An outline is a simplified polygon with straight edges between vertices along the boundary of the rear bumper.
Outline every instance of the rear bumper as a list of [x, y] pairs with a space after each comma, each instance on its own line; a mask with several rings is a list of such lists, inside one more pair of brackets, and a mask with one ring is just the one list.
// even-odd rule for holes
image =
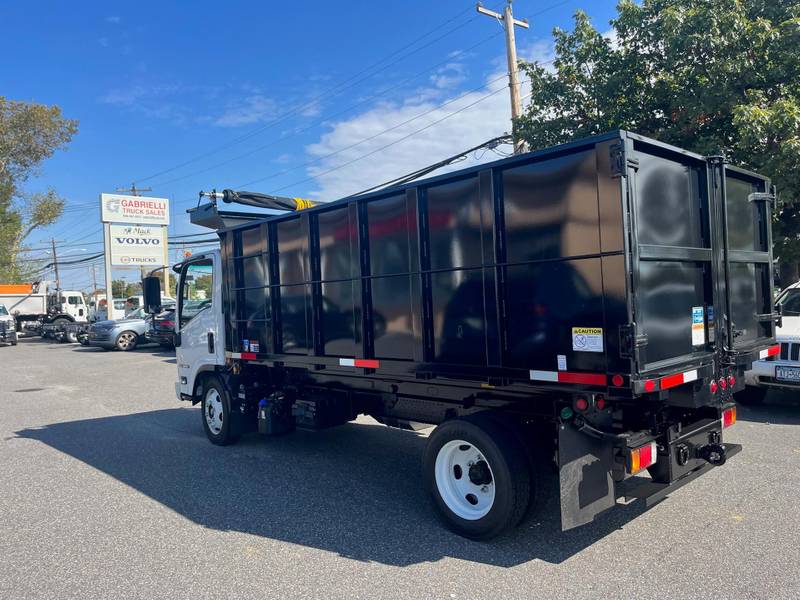
[[[566, 530], [589, 523], [599, 515], [614, 507], [620, 498], [643, 499], [650, 506], [717, 466], [721, 466], [743, 449], [738, 444], [722, 443], [723, 429], [722, 419], [706, 412], [706, 416], [693, 423], [679, 427], [676, 422], [654, 438], [647, 430], [618, 436], [598, 431], [589, 432], [572, 424], [560, 424], [558, 432], [558, 451], [562, 529]], [[631, 463], [628, 455], [634, 450], [651, 444], [655, 445], [656, 461], [645, 469], [630, 476]], [[735, 405], [729, 403], [720, 408], [720, 414]]]
[[771, 360], [772, 361], [759, 360], [752, 363], [752, 369], [745, 373], [745, 381], [747, 385], [757, 387], [796, 390], [800, 389], [800, 381], [795, 382], [789, 381], [778, 381], [776, 378], [776, 366], [785, 366], [800, 367], [799, 363], [790, 363]]
[[[667, 497], [671, 493], [710, 471], [718, 466], [705, 462], [696, 467], [670, 483], [657, 483], [653, 481], [642, 483], [624, 493], [627, 500], [638, 499], [644, 500], [647, 507], [651, 506]], [[731, 444], [727, 443], [723, 445], [726, 452], [726, 460], [738, 454], [742, 450], [742, 446], [738, 444]]]
[[172, 344], [174, 335], [170, 332], [166, 332], [148, 331], [145, 335], [146, 339], [154, 343], [163, 344]]

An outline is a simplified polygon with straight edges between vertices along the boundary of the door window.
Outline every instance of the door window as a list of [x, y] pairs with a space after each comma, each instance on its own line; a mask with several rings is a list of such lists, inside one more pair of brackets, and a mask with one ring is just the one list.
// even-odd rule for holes
[[782, 308], [782, 314], [785, 316], [800, 316], [800, 289], [794, 289], [787, 292], [782, 298], [779, 303]]
[[213, 294], [213, 277], [212, 262], [209, 258], [190, 263], [186, 266], [181, 281], [181, 294], [180, 321], [181, 327], [187, 323], [203, 310], [211, 306]]

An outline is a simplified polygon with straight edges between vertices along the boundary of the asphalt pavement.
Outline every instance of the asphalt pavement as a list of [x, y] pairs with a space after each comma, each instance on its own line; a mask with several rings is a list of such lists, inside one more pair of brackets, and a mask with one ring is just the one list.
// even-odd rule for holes
[[421, 483], [420, 464], [426, 435], [384, 428], [368, 418], [328, 431], [269, 438], [248, 435], [233, 447], [215, 447], [205, 439], [198, 409], [174, 399], [175, 354], [147, 346], [125, 354], [33, 339], [0, 351], [0, 598], [194, 598], [439, 598], [800, 598], [800, 398], [772, 394], [763, 408], [740, 407], [738, 421], [726, 438], [745, 447], [742, 453], [647, 511], [638, 503], [621, 506], [590, 525], [562, 534], [553, 495], [547, 494], [541, 510], [510, 534], [489, 543], [472, 542], [451, 534], [439, 525]]

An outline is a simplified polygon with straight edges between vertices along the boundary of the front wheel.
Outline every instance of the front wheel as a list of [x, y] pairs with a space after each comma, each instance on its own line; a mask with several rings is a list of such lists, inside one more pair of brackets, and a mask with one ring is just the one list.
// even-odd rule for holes
[[224, 387], [216, 378], [206, 379], [203, 388], [201, 407], [203, 427], [209, 441], [217, 445], [227, 445], [235, 443], [238, 439], [238, 435], [233, 434], [231, 427], [230, 410], [230, 402]]
[[129, 351], [134, 349], [137, 345], [138, 341], [138, 337], [136, 333], [132, 331], [124, 331], [118, 335], [115, 345], [118, 350], [123, 351]]
[[532, 488], [531, 474], [522, 445], [512, 433], [491, 419], [476, 417], [447, 421], [436, 428], [430, 437], [424, 459], [424, 476], [435, 506], [446, 526], [458, 534], [472, 539], [483, 540], [494, 537], [519, 524], [528, 509]]

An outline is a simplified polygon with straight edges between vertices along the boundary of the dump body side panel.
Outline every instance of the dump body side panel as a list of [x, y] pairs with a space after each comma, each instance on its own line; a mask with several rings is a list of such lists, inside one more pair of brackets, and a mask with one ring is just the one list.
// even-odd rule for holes
[[629, 372], [630, 360], [619, 356], [619, 327], [628, 321], [625, 245], [620, 174], [615, 168], [612, 146], [621, 144], [619, 134], [546, 153], [537, 153], [367, 197], [322, 205], [306, 211], [222, 231], [230, 352], [253, 352], [285, 363], [352, 373], [354, 358], [379, 361], [378, 372], [417, 377], [449, 377], [484, 382], [499, 380], [538, 386], [592, 386], [604, 389], [608, 370]]

